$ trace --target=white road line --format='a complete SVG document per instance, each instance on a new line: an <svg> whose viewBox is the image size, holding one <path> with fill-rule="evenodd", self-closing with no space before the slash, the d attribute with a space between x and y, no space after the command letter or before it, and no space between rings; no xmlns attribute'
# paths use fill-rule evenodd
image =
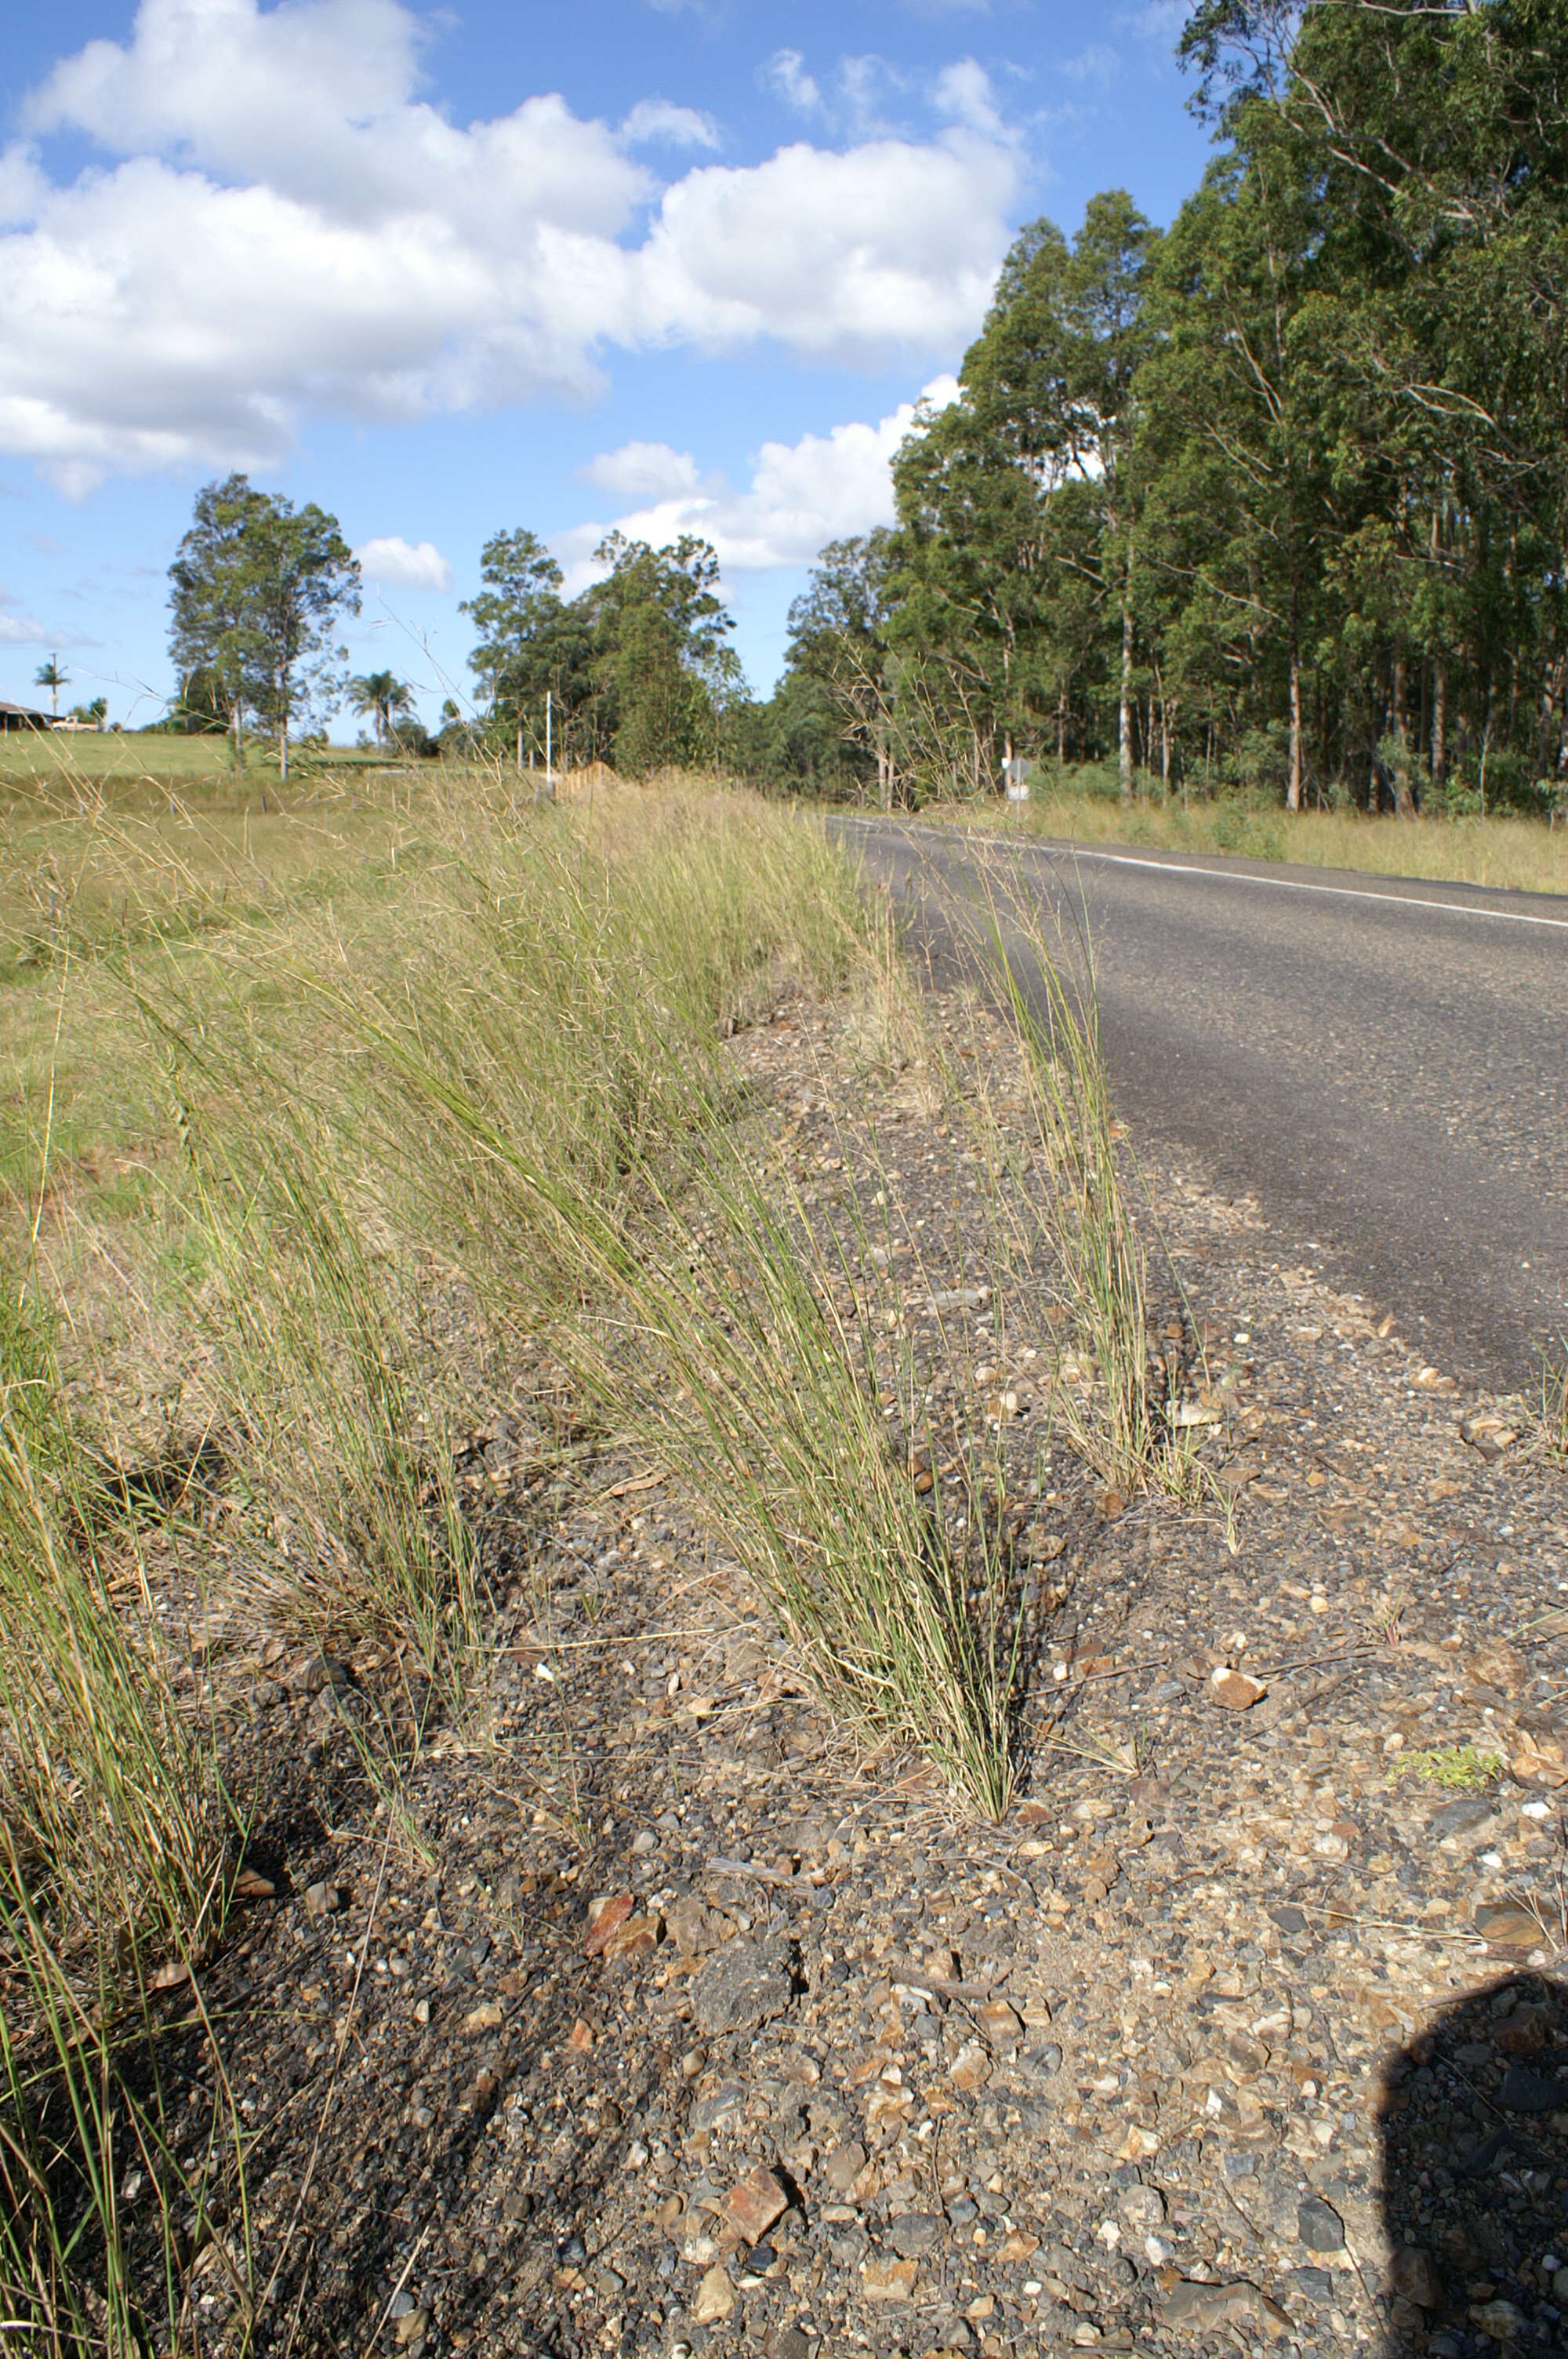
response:
<svg viewBox="0 0 1568 2359"><path fill-rule="evenodd" d="M1422 908L1568 931L1568 919L1556 919L1536 914L1434 899L1395 891L1378 891L1257 875L1251 872L1209 870L1196 865L1149 860L1133 855L1065 846L1065 850L1075 859L1093 859L1114 864L1230 882L1243 882L1271 888L1351 898L1400 907Z"/></svg>
<svg viewBox="0 0 1568 2359"><path fill-rule="evenodd" d="M1042 840L1033 845L1014 844L1006 848L1059 853L1077 861L1092 860L1160 873L1196 876L1217 881L1246 883L1269 888L1352 898L1397 907L1423 908L1487 919L1568 931L1568 919L1434 899L1399 892L1340 886L1232 870L1210 870L1197 865L1162 861ZM1003 840L982 832L964 831L961 841L996 845ZM945 831L921 830L923 833L938 836ZM858 822L870 828L875 821Z"/></svg>

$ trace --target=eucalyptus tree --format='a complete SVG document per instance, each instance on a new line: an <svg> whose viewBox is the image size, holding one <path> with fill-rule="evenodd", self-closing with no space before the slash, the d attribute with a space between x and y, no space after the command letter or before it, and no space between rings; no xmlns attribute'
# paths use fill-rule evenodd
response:
<svg viewBox="0 0 1568 2359"><path fill-rule="evenodd" d="M243 474L234 473L198 493L192 520L171 566L171 653L183 679L205 674L223 699L238 748L245 712L276 736L281 774L287 776L290 723L314 703L328 701L341 686L346 650L335 642L341 621L360 609L359 569L335 518L312 502L298 509L281 496L257 492Z"/></svg>
<svg viewBox="0 0 1568 2359"><path fill-rule="evenodd" d="M1133 785L1132 696L1136 623L1137 498L1135 457L1139 370L1152 345L1148 298L1159 236L1123 190L1095 196L1073 243L1044 220L1023 231L1004 264L991 311L962 366L959 400L917 426L895 462L895 491L907 561L898 636L942 639L978 728L987 720L1007 732L1033 704L1042 677L1039 602L1050 502L1059 486L1076 482L1098 527L1092 562L1101 608L1116 613L1120 636L1117 692L1120 791L1130 799Z"/></svg>

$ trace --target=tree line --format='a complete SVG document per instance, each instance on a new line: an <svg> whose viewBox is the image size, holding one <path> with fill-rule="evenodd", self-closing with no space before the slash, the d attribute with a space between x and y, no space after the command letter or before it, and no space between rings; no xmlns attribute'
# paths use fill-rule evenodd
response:
<svg viewBox="0 0 1568 2359"><path fill-rule="evenodd" d="M840 777L891 797L994 784L1011 755L1108 766L1125 797L1141 771L1184 788L1254 790L1288 805L1351 799L1375 809L1538 807L1556 801L1564 768L1568 544L1568 8L1563 0L1203 0L1181 44L1221 138L1202 185L1162 234L1118 190L1094 198L1074 239L1043 219L1016 240L951 407L918 419L895 463L896 528L827 550L792 618L789 670L774 705L802 723L825 696L844 733Z"/></svg>
<svg viewBox="0 0 1568 2359"><path fill-rule="evenodd" d="M466 718L453 696L443 701L440 731L431 734L415 714L413 690L388 669L349 676L340 629L360 608L360 571L334 517L313 504L298 509L237 473L202 488L170 571L170 647L181 685L162 728L232 734L238 751L248 731L274 736L286 774L290 739L342 700L371 723L376 745L423 754L514 751L519 766L552 758L561 767L605 758L631 776L681 763L731 766L730 723L750 704L718 586L719 560L708 543L690 537L658 551L612 532L595 553L603 577L568 601L560 567L535 534L524 528L498 532L482 549L480 593L460 605L479 634L470 659L480 701Z"/></svg>
<svg viewBox="0 0 1568 2359"><path fill-rule="evenodd" d="M1217 141L1203 183L1162 233L1119 190L1094 197L1074 237L1043 218L1016 238L950 405L920 413L894 463L895 525L825 549L790 614L786 666L771 698L753 699L740 671L712 547L692 537L658 550L613 532L596 552L601 578L568 600L559 565L531 530L499 531L484 547L470 618L479 708L429 740L391 673L351 683L380 741L511 750L518 760L599 760L635 776L669 763L715 766L768 783L898 801L995 789L1013 761L1097 766L1108 791L1225 792L1409 810L1556 807L1568 758L1568 0L1198 0L1179 46ZM333 634L358 602L358 571L331 516L267 497L239 475L205 489L172 572L175 652L189 712L239 732L246 717L287 741L290 716L345 687Z"/></svg>

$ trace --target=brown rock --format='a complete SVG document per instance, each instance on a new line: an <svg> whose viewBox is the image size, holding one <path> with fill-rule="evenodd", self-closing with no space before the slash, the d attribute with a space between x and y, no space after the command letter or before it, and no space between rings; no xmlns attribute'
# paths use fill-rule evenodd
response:
<svg viewBox="0 0 1568 2359"><path fill-rule="evenodd" d="M406 2346L415 2342L426 2333L429 2324L429 2313L427 2310L417 2308L406 2313L396 2321L395 2330L395 2342L400 2346Z"/></svg>
<svg viewBox="0 0 1568 2359"><path fill-rule="evenodd" d="M478 2036L499 2028L504 2020L503 2008L495 2001L484 2001L469 2012L464 2020L464 2031L471 2036Z"/></svg>
<svg viewBox="0 0 1568 2359"><path fill-rule="evenodd" d="M717 2263L707 2270L700 2282L689 2311L693 2324L710 2325L728 2319L736 2307L737 2294L724 2266Z"/></svg>
<svg viewBox="0 0 1568 2359"><path fill-rule="evenodd" d="M1510 1763L1511 1775L1521 1783L1531 1784L1549 1790L1557 1790L1568 1784L1568 1746L1554 1734L1520 1725L1518 1748Z"/></svg>
<svg viewBox="0 0 1568 2359"><path fill-rule="evenodd" d="M1494 2035L1495 2044L1503 2052L1514 2058L1539 2054L1548 2043L1554 2021L1553 2010L1542 2005L1527 2003L1519 2006L1498 2026Z"/></svg>
<svg viewBox="0 0 1568 2359"><path fill-rule="evenodd" d="M1213 2285L1182 2280L1162 2296L1159 2312L1163 2324L1189 2332L1212 2333L1228 2325L1260 2330L1270 2341L1278 2341L1290 2332L1291 2321L1287 2314L1249 2280Z"/></svg>
<svg viewBox="0 0 1568 2359"><path fill-rule="evenodd" d="M868 2300L903 2302L913 2300L918 2265L913 2260L878 2256L864 2263L861 2273L861 2294Z"/></svg>
<svg viewBox="0 0 1568 2359"><path fill-rule="evenodd" d="M993 2052L1006 2057L1015 2054L1022 2038L1023 2024L1013 2007L1005 2001L998 2000L984 2005L978 2011L976 2018L978 2026Z"/></svg>
<svg viewBox="0 0 1568 2359"><path fill-rule="evenodd" d="M588 2054L592 2049L594 2037L590 2027L580 2018L574 2021L568 2038L568 2045L577 2054Z"/></svg>
<svg viewBox="0 0 1568 2359"><path fill-rule="evenodd" d="M1220 1665L1214 1669L1210 1678L1210 1700L1227 1711L1243 1712L1250 1709L1262 1700L1268 1691L1264 1684L1244 1672Z"/></svg>
<svg viewBox="0 0 1568 2359"><path fill-rule="evenodd" d="M953 2086L965 2094L973 2094L985 2086L990 2077L991 2066L985 2049L979 2042L969 2041L961 2048L949 2069L948 2077Z"/></svg>
<svg viewBox="0 0 1568 2359"><path fill-rule="evenodd" d="M667 1931L682 1958L696 1958L713 1949L722 1935L719 1929L724 1923L697 1896L687 1896L674 1904L665 1913L665 1922Z"/></svg>
<svg viewBox="0 0 1568 2359"><path fill-rule="evenodd" d="M1495 1641L1483 1646L1470 1658L1469 1668L1472 1680L1498 1690L1506 1696L1517 1694L1529 1680L1529 1667L1521 1654L1505 1642Z"/></svg>
<svg viewBox="0 0 1568 2359"><path fill-rule="evenodd" d="M731 2189L725 2201L729 2221L744 2245L750 2246L759 2243L767 2231L788 2207L788 2195L772 2170L760 2167L752 2169Z"/></svg>
<svg viewBox="0 0 1568 2359"><path fill-rule="evenodd" d="M1442 2281L1432 2256L1420 2247L1405 2246L1395 2251L1390 2262L1388 2274L1390 2292L1424 2310L1441 2307L1444 2298Z"/></svg>
<svg viewBox="0 0 1568 2359"><path fill-rule="evenodd" d="M1525 2321L1523 2314L1516 2305L1504 2299L1493 2299L1486 2302L1472 2304L1468 2312L1471 2322L1500 2343L1509 2347L1514 2346L1524 2331Z"/></svg>
<svg viewBox="0 0 1568 2359"><path fill-rule="evenodd" d="M1530 1951L1541 1946L1544 1939L1541 1925L1531 1914L1514 1904L1503 1903L1478 1907L1475 1913L1476 1930L1492 1948Z"/></svg>
<svg viewBox="0 0 1568 2359"><path fill-rule="evenodd" d="M651 1951L656 1945L660 1929L657 1918L639 1915L627 1918L613 1930L602 1945L600 1953L606 1964L622 1963Z"/></svg>
<svg viewBox="0 0 1568 2359"><path fill-rule="evenodd" d="M589 1901L588 1912L588 1930L584 1944L585 1954L591 1957L600 1955L617 1930L631 1917L634 1907L634 1896L629 1891L598 1897Z"/></svg>
<svg viewBox="0 0 1568 2359"><path fill-rule="evenodd" d="M847 2194L866 2165L866 2149L857 2141L849 2141L837 2147L827 2158L823 2167L823 2175L829 2188L837 2194Z"/></svg>

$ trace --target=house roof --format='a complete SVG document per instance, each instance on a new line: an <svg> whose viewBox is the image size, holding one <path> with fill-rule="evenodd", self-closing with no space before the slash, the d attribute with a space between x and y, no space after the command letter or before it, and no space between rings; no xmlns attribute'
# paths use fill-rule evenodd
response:
<svg viewBox="0 0 1568 2359"><path fill-rule="evenodd" d="M46 726L53 726L53 718L49 713L39 709L18 704L0 699L0 713L21 716Z"/></svg>

